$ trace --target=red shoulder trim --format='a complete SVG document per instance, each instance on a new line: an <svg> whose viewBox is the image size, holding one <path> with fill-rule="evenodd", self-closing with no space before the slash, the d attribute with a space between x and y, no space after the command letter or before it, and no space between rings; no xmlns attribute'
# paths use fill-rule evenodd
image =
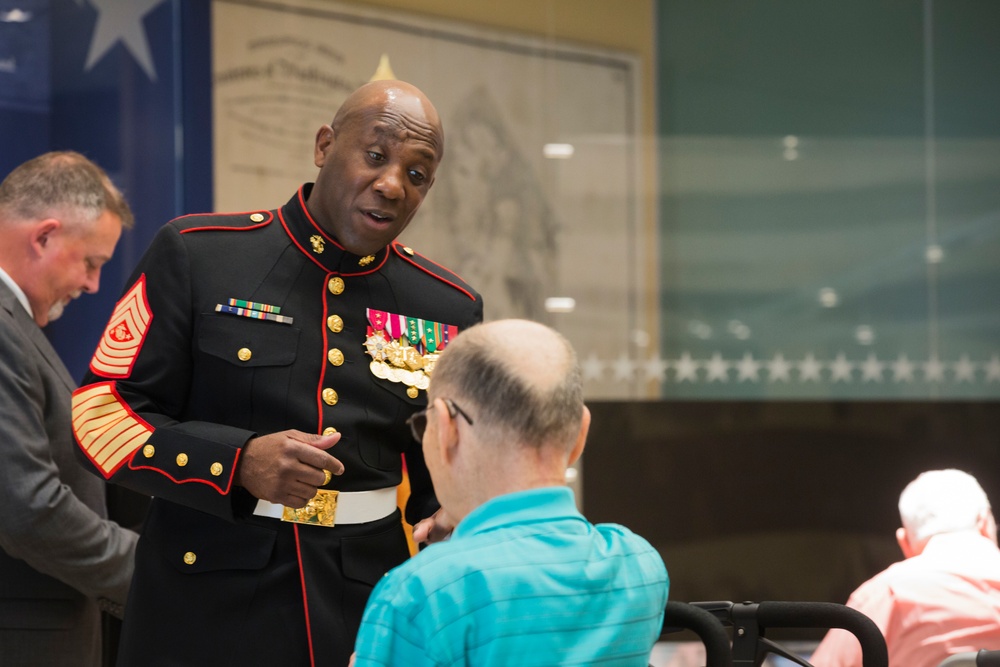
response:
<svg viewBox="0 0 1000 667"><path fill-rule="evenodd" d="M245 226L213 225L209 225L198 227L190 227L179 230L181 234L192 232L205 231L246 231L255 229L266 226L272 222L274 218L273 212L266 210L253 211L236 213L209 213L191 214L179 217L174 221L186 220L198 217L208 217L215 218L227 216L234 218L241 216L247 216L253 224ZM254 219L257 216L262 216L262 220L258 221Z"/></svg>
<svg viewBox="0 0 1000 667"><path fill-rule="evenodd" d="M449 269L410 249L412 253L408 253L403 250L405 246L397 241L392 242L392 248L399 257L425 273L451 286L466 295L473 301L477 300L475 296L466 287L468 284L459 276ZM442 275L416 261L417 257L440 270L447 275ZM447 276L452 276L457 282L450 280Z"/></svg>

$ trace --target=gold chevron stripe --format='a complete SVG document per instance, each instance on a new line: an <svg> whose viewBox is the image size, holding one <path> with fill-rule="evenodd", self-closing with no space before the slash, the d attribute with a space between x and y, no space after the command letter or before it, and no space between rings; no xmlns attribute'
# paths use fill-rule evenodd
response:
<svg viewBox="0 0 1000 667"><path fill-rule="evenodd" d="M74 434L81 447L106 478L110 477L134 452L145 444L153 430L147 423L136 416L119 397L110 381L81 388L75 391L72 398L72 422Z"/></svg>
<svg viewBox="0 0 1000 667"><path fill-rule="evenodd" d="M138 354L152 318L145 290L146 281L144 273L132 288L121 298L111 316L90 365L91 370L96 374L105 377L127 377Z"/></svg>

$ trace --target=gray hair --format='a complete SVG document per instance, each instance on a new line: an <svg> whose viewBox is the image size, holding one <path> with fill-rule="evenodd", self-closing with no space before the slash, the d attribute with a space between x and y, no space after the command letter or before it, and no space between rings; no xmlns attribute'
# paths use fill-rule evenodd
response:
<svg viewBox="0 0 1000 667"><path fill-rule="evenodd" d="M538 335L534 340L512 340L502 327L498 329L488 324L471 327L453 340L433 369L432 391L435 397L453 398L467 411L472 413L480 439L498 444L521 444L538 448L548 446L572 447L580 428L584 403L581 372L574 349L562 335L543 325L524 321L525 325L535 328ZM518 357L518 353L532 346L543 346L547 354L544 367Z"/></svg>
<svg viewBox="0 0 1000 667"><path fill-rule="evenodd" d="M913 542L919 542L938 534L973 529L990 508L989 500L976 479L967 473L953 469L926 471L906 486L899 499L899 510L903 526Z"/></svg>
<svg viewBox="0 0 1000 667"><path fill-rule="evenodd" d="M119 217L124 228L132 228L134 217L124 197L105 172L97 165L81 154L73 151L57 151L43 154L19 165L0 184L0 222L38 220L48 217L61 217L67 226L76 227L93 222L106 211Z"/></svg>

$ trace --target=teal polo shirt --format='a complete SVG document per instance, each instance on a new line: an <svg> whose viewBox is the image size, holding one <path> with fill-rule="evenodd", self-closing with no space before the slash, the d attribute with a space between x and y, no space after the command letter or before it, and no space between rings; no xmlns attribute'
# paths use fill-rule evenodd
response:
<svg viewBox="0 0 1000 667"><path fill-rule="evenodd" d="M592 525L577 509L572 491L566 487L547 487L496 497L477 508L461 521L448 541L434 544L387 574L376 586L367 604L356 644L356 667L379 665L398 667L438 666L503 667L606 665L645 667L661 629L670 580L660 556L646 540L617 524Z"/></svg>

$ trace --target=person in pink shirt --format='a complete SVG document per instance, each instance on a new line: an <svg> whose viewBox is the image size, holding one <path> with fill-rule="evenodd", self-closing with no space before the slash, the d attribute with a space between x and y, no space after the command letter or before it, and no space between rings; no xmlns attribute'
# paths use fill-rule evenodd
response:
<svg viewBox="0 0 1000 667"><path fill-rule="evenodd" d="M982 649L1000 650L1000 551L997 544L997 527L988 498L974 477L956 469L923 472L903 490L898 504L903 526L895 533L905 558L860 585L846 603L871 618L885 635L890 667L935 667L951 654ZM843 630L830 630L809 660L816 667L859 667L863 664L860 646L854 636Z"/></svg>

